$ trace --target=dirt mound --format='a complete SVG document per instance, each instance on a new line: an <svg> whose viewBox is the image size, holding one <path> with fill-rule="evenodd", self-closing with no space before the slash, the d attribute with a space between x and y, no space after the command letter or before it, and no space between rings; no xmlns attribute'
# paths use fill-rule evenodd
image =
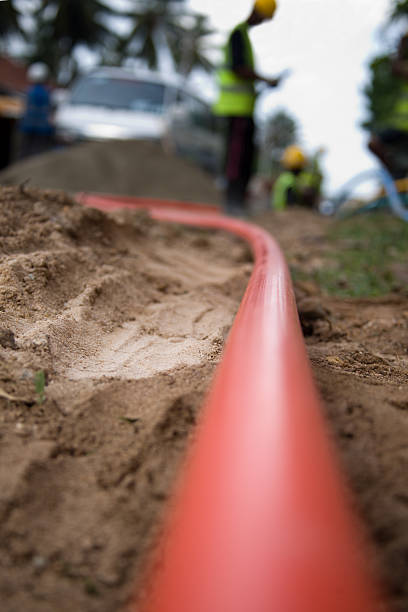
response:
<svg viewBox="0 0 408 612"><path fill-rule="evenodd" d="M246 245L227 234L156 223L143 212L120 211L109 215L81 207L63 193L18 187L0 188L0 597L4 611L65 612L117 611L126 603L154 535L164 503L244 289L252 267ZM306 344L331 427L360 514L374 542L373 561L380 563L396 612L407 611L408 499L406 491L408 419L408 307L402 292L375 299L343 299L326 296L313 282L297 282L295 288ZM306 210L290 210L281 214L267 213L256 220L279 240L289 263L303 269L318 269L331 247L326 237L331 221ZM113 192L117 180L99 167L105 191ZM64 174L74 180L77 173L67 164ZM82 184L68 189L96 189ZM87 152L82 163L93 163Z"/></svg>
<svg viewBox="0 0 408 612"><path fill-rule="evenodd" d="M16 163L0 173L0 185L18 185L28 180L30 186L48 189L61 189L69 192L86 191L102 192L137 196L152 197L211 203L219 203L220 195L213 178L193 164L185 160L165 153L160 144L145 141L113 141L109 143L87 143L47 153Z"/></svg>
<svg viewBox="0 0 408 612"><path fill-rule="evenodd" d="M143 555L154 534L154 528L205 391L249 277L248 248L237 239L222 234L155 223L142 212L122 212L108 215L77 205L64 194L4 187L0 192L0 552L0 598L3 610L57 611L119 610L130 594Z"/></svg>

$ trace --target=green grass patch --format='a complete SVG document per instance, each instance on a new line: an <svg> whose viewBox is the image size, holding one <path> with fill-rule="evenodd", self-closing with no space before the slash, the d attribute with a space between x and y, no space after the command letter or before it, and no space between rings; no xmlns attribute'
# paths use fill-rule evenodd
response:
<svg viewBox="0 0 408 612"><path fill-rule="evenodd" d="M46 380L45 371L41 370L35 373L34 381L36 394L36 400L38 404L42 404L45 400L45 392Z"/></svg>
<svg viewBox="0 0 408 612"><path fill-rule="evenodd" d="M347 218L334 223L327 235L327 247L322 256L322 265L310 272L303 268L294 267L292 271L294 280L314 280L325 293L345 297L370 297L385 295L393 291L408 292L407 282L395 270L403 263L408 271L408 224L394 216L386 213L372 213Z"/></svg>

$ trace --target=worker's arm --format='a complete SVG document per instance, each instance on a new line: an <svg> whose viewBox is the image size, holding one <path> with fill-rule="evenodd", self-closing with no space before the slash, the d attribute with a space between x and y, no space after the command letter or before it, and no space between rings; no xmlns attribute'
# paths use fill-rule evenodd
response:
<svg viewBox="0 0 408 612"><path fill-rule="evenodd" d="M400 77L408 80L408 59L407 61L408 53L408 38L406 35L401 38L401 40L399 44L396 58L392 62L392 70L393 74Z"/></svg>
<svg viewBox="0 0 408 612"><path fill-rule="evenodd" d="M235 69L234 72L239 76L244 79L254 81L258 81L266 83L269 87L274 87L278 86L280 82L280 78L270 78L264 77L260 75L256 72L247 67L243 66Z"/></svg>
<svg viewBox="0 0 408 612"><path fill-rule="evenodd" d="M263 77L246 65L244 49L244 44L242 40L242 36L239 30L235 30L232 35L230 40L232 60L232 70L242 79L253 81L260 81L265 83L271 87L275 87L279 85L280 79L269 78Z"/></svg>

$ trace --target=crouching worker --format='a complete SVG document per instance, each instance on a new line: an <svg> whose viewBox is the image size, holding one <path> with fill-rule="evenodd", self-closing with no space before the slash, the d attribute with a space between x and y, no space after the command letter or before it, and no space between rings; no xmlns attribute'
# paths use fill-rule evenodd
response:
<svg viewBox="0 0 408 612"><path fill-rule="evenodd" d="M272 207L276 210L282 210L291 205L297 205L313 208L318 204L319 188L321 181L321 177L307 169L308 160L302 150L297 145L292 145L285 149L281 162L284 171L279 176L275 182L272 193Z"/></svg>

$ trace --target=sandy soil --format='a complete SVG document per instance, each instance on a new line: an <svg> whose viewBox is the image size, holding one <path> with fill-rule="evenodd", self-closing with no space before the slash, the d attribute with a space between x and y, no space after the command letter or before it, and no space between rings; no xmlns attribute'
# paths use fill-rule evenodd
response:
<svg viewBox="0 0 408 612"><path fill-rule="evenodd" d="M251 264L247 247L237 239L219 232L189 229L152 222L144 213L119 212L108 215L80 208L65 194L22 187L4 187L0 192L0 592L4 612L117 611L125 605L157 529L158 521L195 420L250 274ZM361 516L370 531L395 612L408 610L408 500L406 475L408 471L408 304L400 293L376 300L343 300L325 297L312 284L298 283L295 288L307 347L330 425ZM290 263L318 267L323 251L330 248L324 236L330 220L305 211L293 210L280 215L264 214L255 219L277 237ZM185 171L183 188L167 174L167 196L193 200L198 181L194 172ZM154 182L140 183L128 193L158 196ZM86 166L87 181L94 185L101 168L98 161ZM63 177L67 158L58 154L59 164L52 157L54 177ZM18 185L27 178L26 165L9 169ZM107 170L101 191L113 191ZM197 201L205 201L213 186L207 177L201 176L209 191ZM71 190L87 189L76 182L73 186L57 184ZM38 372L44 372L46 386L42 389ZM46 169L37 162L46 182Z"/></svg>
<svg viewBox="0 0 408 612"><path fill-rule="evenodd" d="M0 259L0 397L0 509L2 528L0 551L2 609L39 611L117 609L124 603L168 489L180 455L246 285L251 268L247 246L230 236L155 224L143 213L118 213L109 216L75 205L64 195L4 188L0 193L1 254ZM37 372L45 372L46 388L34 390Z"/></svg>
<svg viewBox="0 0 408 612"><path fill-rule="evenodd" d="M80 191L102 192L164 198L176 198L180 200L207 203L219 203L220 195L213 182L205 172L185 160L167 154L159 144L147 141L114 141L108 144L95 142L82 144L30 158L8 167L0 173L0 185L14 185L26 180L31 187L59 189L71 192Z"/></svg>

